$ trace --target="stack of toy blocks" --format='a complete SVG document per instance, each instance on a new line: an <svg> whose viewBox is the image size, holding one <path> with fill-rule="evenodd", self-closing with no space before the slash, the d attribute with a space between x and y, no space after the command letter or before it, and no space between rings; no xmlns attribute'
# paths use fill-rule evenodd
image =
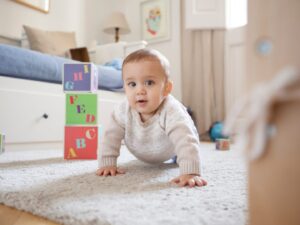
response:
<svg viewBox="0 0 300 225"><path fill-rule="evenodd" d="M64 143L64 159L97 159L98 137L97 114L97 93L96 93L98 85L98 72L96 66L90 63L71 63L69 64L64 64L63 73L63 79L64 91L66 94L66 121Z"/></svg>

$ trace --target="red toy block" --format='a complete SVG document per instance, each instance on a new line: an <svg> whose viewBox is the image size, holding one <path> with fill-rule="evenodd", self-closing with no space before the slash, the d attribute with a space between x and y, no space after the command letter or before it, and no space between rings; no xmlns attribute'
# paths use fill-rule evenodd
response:
<svg viewBox="0 0 300 225"><path fill-rule="evenodd" d="M97 159L98 139L98 127L96 126L65 126L65 139L64 144L65 142L64 151L64 159L69 159L67 160L76 159Z"/></svg>

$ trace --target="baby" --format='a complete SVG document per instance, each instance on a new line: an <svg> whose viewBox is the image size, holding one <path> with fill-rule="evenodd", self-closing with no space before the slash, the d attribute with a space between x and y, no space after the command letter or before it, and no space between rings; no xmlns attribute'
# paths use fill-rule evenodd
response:
<svg viewBox="0 0 300 225"><path fill-rule="evenodd" d="M148 163L161 163L176 156L180 171L180 175L171 181L181 186L204 186L208 183L201 177L199 153L200 143L195 126L185 107L170 94L173 85L169 78L169 62L166 57L156 50L152 49L143 49L134 52L127 56L123 63L122 71L125 91L127 99L115 109L111 116L111 120L102 139L103 141L101 147L102 152L99 162L99 168L96 173L98 176L114 176L118 174L124 174L125 172L117 167L117 159L120 154L121 142L124 138L125 144L130 152L137 158Z"/></svg>

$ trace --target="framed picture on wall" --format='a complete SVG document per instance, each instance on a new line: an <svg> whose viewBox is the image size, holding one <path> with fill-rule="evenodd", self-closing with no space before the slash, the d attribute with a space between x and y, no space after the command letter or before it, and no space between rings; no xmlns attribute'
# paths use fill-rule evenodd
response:
<svg viewBox="0 0 300 225"><path fill-rule="evenodd" d="M13 1L26 6L36 10L40 11L44 13L49 13L50 1L51 0L11 0Z"/></svg>
<svg viewBox="0 0 300 225"><path fill-rule="evenodd" d="M149 43L156 42L165 41L170 39L170 26L171 28L170 21L170 0L148 0L141 3L141 21L142 39Z"/></svg>

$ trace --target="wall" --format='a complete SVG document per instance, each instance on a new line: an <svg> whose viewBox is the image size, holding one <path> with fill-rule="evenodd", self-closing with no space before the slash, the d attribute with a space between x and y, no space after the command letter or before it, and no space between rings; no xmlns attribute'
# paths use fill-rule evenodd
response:
<svg viewBox="0 0 300 225"><path fill-rule="evenodd" d="M51 0L50 11L48 15L16 3L10 0L0 0L0 35L3 35L20 38L23 24L32 25L30 26L51 30L75 31L78 46L89 46L94 40L101 44L113 42L113 36L102 32L105 19L111 12L116 10L124 12L128 20L131 30L130 34L121 36L121 41L137 41L141 39L140 3L145 0L109 0L111 1L103 0ZM177 98L181 100L181 60L180 37L180 0L170 0L171 4L171 36L170 40L148 45L159 50L169 58L171 65L171 76L174 83L174 89L173 93Z"/></svg>
<svg viewBox="0 0 300 225"><path fill-rule="evenodd" d="M137 41L141 40L141 25L140 4L145 0L112 0L108 1L104 0L87 0L89 19L87 26L89 27L88 41L91 42L95 39L100 44L108 43L114 41L113 35L108 35L102 32L103 23L108 15L113 11L121 11L125 14L132 32L128 34L120 36L120 40L129 42L132 41ZM180 0L170 0L171 4L170 10L171 14L170 24L171 26L171 36L170 40L153 44L149 44L148 47L154 48L160 51L170 60L171 66L171 77L174 83L173 95L182 100L181 85L181 53L180 44L181 40L180 27Z"/></svg>
<svg viewBox="0 0 300 225"><path fill-rule="evenodd" d="M20 38L22 31L22 25L25 24L35 27L48 30L76 31L76 37L78 45L85 45L86 41L86 33L85 29L86 21L86 9L85 0L78 0L74 1L70 0L56 1L58 0L52 0L50 4L50 12L46 14L22 5L16 3L10 0L0 0L0 34L12 37Z"/></svg>

